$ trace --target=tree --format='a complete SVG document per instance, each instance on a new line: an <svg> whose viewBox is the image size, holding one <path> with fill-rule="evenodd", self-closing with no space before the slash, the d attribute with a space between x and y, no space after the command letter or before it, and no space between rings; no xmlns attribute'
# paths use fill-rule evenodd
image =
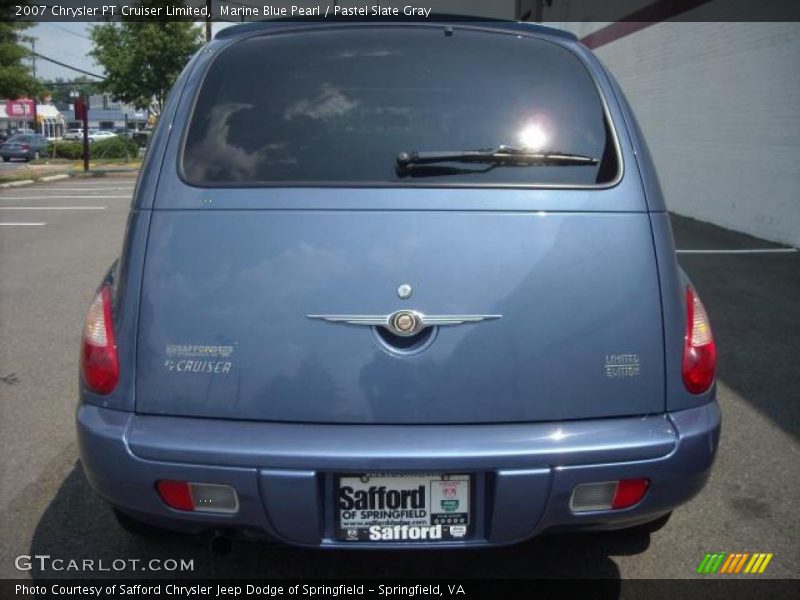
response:
<svg viewBox="0 0 800 600"><path fill-rule="evenodd" d="M51 90L52 99L54 103L72 103L75 101L70 94L76 90L81 96L87 97L100 91L100 84L102 83L83 75L79 75L70 80L65 79L57 76Z"/></svg>
<svg viewBox="0 0 800 600"><path fill-rule="evenodd" d="M13 99L29 96L33 96L41 92L41 88L33 78L28 67L21 61L30 55L28 49L20 44L23 42L21 32L31 26L31 24L12 20L13 6L4 0L0 0L0 98ZM23 4L26 2L16 2L13 4Z"/></svg>
<svg viewBox="0 0 800 600"><path fill-rule="evenodd" d="M202 29L189 22L180 21L166 22L140 22L126 19L119 23L111 23L95 26L90 30L94 47L91 54L104 69L107 76L102 89L111 93L114 98L133 105L140 109L149 109L158 116L161 112L168 93L184 66L202 44ZM165 2L157 2L161 7Z"/></svg>

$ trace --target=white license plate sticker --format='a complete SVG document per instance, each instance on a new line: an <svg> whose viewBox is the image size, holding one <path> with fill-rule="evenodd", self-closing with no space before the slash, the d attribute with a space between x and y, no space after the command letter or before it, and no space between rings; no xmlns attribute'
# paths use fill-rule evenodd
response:
<svg viewBox="0 0 800 600"><path fill-rule="evenodd" d="M420 474L366 474L353 476L342 476L338 478L336 505L337 517L336 538L343 541L395 542L400 541L448 541L464 539L470 534L470 475Z"/></svg>

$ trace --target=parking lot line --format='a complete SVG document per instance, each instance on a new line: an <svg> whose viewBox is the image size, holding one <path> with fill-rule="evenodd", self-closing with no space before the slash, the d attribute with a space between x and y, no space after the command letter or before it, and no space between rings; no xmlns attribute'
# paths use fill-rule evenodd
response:
<svg viewBox="0 0 800 600"><path fill-rule="evenodd" d="M56 198L59 199L100 199L119 198L130 199L131 195L77 195L63 196L60 195L56 196L24 196L4 197L0 196L0 200L47 200Z"/></svg>
<svg viewBox="0 0 800 600"><path fill-rule="evenodd" d="M781 253L793 253L799 251L795 248L761 248L757 249L700 249L694 250L688 249L684 250L680 249L676 250L676 253L681 254L758 254Z"/></svg>
<svg viewBox="0 0 800 600"><path fill-rule="evenodd" d="M0 226L43 226L47 224L44 222L0 222Z"/></svg>
<svg viewBox="0 0 800 600"><path fill-rule="evenodd" d="M60 191L114 191L133 190L135 186L129 186L97 187L68 187L52 188L50 187L25 190L13 190L17 192L29 191L34 192L40 192L45 191L47 192Z"/></svg>
<svg viewBox="0 0 800 600"><path fill-rule="evenodd" d="M12 207L0 207L0 210L105 210L106 206L34 206L16 206Z"/></svg>

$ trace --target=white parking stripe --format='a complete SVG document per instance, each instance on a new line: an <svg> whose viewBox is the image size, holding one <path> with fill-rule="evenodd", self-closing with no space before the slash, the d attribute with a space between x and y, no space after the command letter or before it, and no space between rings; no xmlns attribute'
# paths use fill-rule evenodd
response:
<svg viewBox="0 0 800 600"><path fill-rule="evenodd" d="M123 191L128 190L133 191L134 187L116 186L118 187L61 187L57 188L43 187L33 189L19 190L13 190L17 193L26 192L32 192L36 193L58 191Z"/></svg>
<svg viewBox="0 0 800 600"><path fill-rule="evenodd" d="M30 206L22 207L16 206L18 207L0 207L0 210L105 210L106 206L59 206L55 207L51 206Z"/></svg>
<svg viewBox="0 0 800 600"><path fill-rule="evenodd" d="M44 222L0 222L0 226L43 226L47 224Z"/></svg>
<svg viewBox="0 0 800 600"><path fill-rule="evenodd" d="M758 254L781 253L793 253L799 251L795 248L763 248L761 249L741 249L699 250L692 250L688 249L684 250L680 249L676 250L676 253L681 254Z"/></svg>
<svg viewBox="0 0 800 600"><path fill-rule="evenodd" d="M71 195L69 196L53 195L51 196L25 196L21 197L17 196L11 197L4 197L0 196L0 200L13 200L17 201L22 200L41 200L64 199L106 199L121 198L130 199L131 195Z"/></svg>

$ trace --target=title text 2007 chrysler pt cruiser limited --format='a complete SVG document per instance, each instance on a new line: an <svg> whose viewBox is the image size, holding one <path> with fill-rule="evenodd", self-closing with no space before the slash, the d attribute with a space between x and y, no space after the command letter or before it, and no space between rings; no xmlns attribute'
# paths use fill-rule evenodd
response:
<svg viewBox="0 0 800 600"><path fill-rule="evenodd" d="M452 20L441 22L281 22L245 24L225 30L194 57L177 81L155 131L136 189L121 258L110 270L89 310L82 343L80 403L77 424L83 465L92 488L112 505L121 524L130 530L173 529L325 547L465 547L513 543L552 529L653 528L704 486L716 452L721 420L714 387L716 351L705 309L676 261L669 221L649 152L621 90L597 59L570 34L530 23Z"/></svg>

